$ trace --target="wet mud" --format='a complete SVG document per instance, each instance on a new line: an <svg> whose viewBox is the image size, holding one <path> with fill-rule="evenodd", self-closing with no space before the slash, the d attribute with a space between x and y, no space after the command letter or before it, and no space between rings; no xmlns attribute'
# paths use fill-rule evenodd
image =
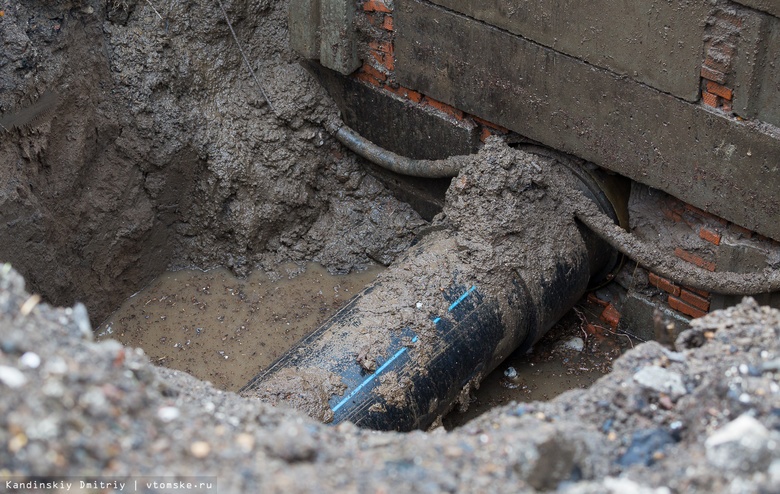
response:
<svg viewBox="0 0 780 494"><path fill-rule="evenodd" d="M531 350L513 352L468 395L466 406L454 409L442 421L448 431L461 426L494 408L514 404L551 400L564 392L576 389L586 389L603 376L611 372L614 360L640 342L623 333L619 333L606 326L598 317L598 311L584 299L560 320Z"/></svg>
<svg viewBox="0 0 780 494"><path fill-rule="evenodd" d="M227 391L236 391L334 313L375 278L383 267L377 266L347 275L332 275L322 266L312 263L302 266L292 264L280 266L270 273L257 271L242 279L223 268L208 271L190 270L166 272L141 291L130 298L95 330L99 341L114 339L129 347L142 348L152 363L185 372Z"/></svg>
<svg viewBox="0 0 780 494"><path fill-rule="evenodd" d="M224 2L242 48L275 108L271 111L246 67L219 6L214 2L79 0L56 2L24 1L0 2L0 120L9 124L0 131L0 203L0 260L12 262L47 301L59 304L85 303L96 326L125 299L170 267L206 269L223 266L244 277L257 266L267 270L283 262L320 262L335 274L377 263L388 264L413 241L415 232L426 223L406 204L398 201L324 130L320 124L337 110L317 81L304 70L287 44L286 2Z"/></svg>

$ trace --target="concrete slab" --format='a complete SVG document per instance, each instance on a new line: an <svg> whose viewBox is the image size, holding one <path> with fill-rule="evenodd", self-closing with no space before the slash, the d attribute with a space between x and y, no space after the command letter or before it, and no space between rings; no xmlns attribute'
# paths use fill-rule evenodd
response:
<svg viewBox="0 0 780 494"><path fill-rule="evenodd" d="M780 18L780 3L776 0L733 0L737 3L762 11L766 12Z"/></svg>
<svg viewBox="0 0 780 494"><path fill-rule="evenodd" d="M735 64L735 72L737 76L734 94L734 111L747 118L755 118L780 127L780 65L777 58L780 53L780 19L763 14L755 13L746 17L745 26L740 37Z"/></svg>
<svg viewBox="0 0 780 494"><path fill-rule="evenodd" d="M612 0L592 0L585 2L577 0L483 0L476 2L469 0L431 0L431 2L500 28L561 52L691 101L696 101L699 96L699 76L701 64L701 46L705 23L709 10L714 7L707 2L682 0L639 0L616 2Z"/></svg>

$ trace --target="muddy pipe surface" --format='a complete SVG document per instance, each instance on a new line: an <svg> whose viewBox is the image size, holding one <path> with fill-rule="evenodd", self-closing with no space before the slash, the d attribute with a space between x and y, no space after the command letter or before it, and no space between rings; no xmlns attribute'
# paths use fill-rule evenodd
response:
<svg viewBox="0 0 780 494"><path fill-rule="evenodd" d="M405 256L332 318L267 369L256 376L240 392L245 395L258 396L273 403L291 405L324 422L351 422L371 429L404 431L429 427L456 404L467 405L469 390L518 347L531 347L584 293L592 275L604 269L606 246L576 225L560 190L582 189L573 173L551 160L527 154L493 143L476 156L448 193L447 219L406 252Z"/></svg>

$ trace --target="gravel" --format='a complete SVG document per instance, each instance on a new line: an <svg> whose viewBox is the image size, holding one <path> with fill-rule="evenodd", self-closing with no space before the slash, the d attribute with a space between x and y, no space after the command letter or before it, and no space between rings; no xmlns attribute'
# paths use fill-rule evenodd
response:
<svg viewBox="0 0 780 494"><path fill-rule="evenodd" d="M96 343L82 331L78 309L50 307L43 302L21 311L31 298L20 275L7 265L0 267L0 477L3 481L60 476L123 479L138 475L179 479L215 475L221 492L527 492L557 490L565 493L772 492L780 475L780 406L778 376L774 371L752 372L780 356L780 313L747 299L741 305L692 321L693 330L706 335L703 345L672 352L652 342L637 346L615 362L614 371L586 390L572 390L549 402L511 405L495 409L451 432L380 433L359 429L348 423L333 427L314 422L298 413L222 391L181 372L152 366L139 349L126 348L113 341ZM650 387L635 379L645 368L663 377ZM663 400L680 380L686 385L675 401Z"/></svg>

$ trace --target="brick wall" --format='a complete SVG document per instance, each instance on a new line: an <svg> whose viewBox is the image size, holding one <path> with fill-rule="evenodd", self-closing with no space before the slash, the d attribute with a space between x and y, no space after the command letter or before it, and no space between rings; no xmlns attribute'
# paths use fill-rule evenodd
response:
<svg viewBox="0 0 780 494"><path fill-rule="evenodd" d="M508 129L484 120L409 88L399 85L394 76L395 63L394 48L393 2L389 0L369 0L361 3L361 12L358 17L357 22L365 41L361 47L362 65L352 77L379 90L403 99L428 111L435 112L444 118L460 121L468 119L478 127L482 141L492 134L502 135L508 133Z"/></svg>
<svg viewBox="0 0 780 494"><path fill-rule="evenodd" d="M720 110L727 113L732 113L732 105L735 82L734 64L740 31L744 21L743 15L739 9L731 6L717 8L708 20L704 40L704 55L701 71L701 100L703 104Z"/></svg>
<svg viewBox="0 0 780 494"><path fill-rule="evenodd" d="M662 234L661 250L699 268L714 272L719 271L751 272L763 269L772 255L780 251L780 242L764 237L661 192L655 191L664 197L656 203L648 203L649 207L657 210L657 218L640 220L645 223L652 222L654 228L644 231L635 229L635 234L650 242L659 242L657 231ZM628 292L633 291L687 318L701 317L712 310L725 307L737 302L742 297L721 295L679 284L641 267L629 264L619 281ZM630 329L620 324L622 308L626 297L614 296L614 290L603 289L590 294L589 301L601 303L601 319L614 329ZM759 298L760 303L777 305L778 296L766 294ZM644 328L638 332L647 333ZM647 324L652 327L652 320Z"/></svg>

